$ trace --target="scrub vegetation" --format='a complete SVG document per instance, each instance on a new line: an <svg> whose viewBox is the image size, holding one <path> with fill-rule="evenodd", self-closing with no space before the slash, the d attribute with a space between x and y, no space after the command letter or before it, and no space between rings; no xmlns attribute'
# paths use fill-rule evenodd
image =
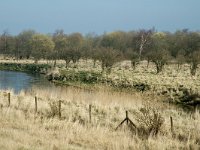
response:
<svg viewBox="0 0 200 150"><path fill-rule="evenodd" d="M198 110L193 113L188 113L171 105L165 104L159 101L159 97L154 96L154 99L150 99L143 97L137 93L132 94L115 92L104 89L97 91L91 91L69 87L64 90L57 88L49 90L36 89L28 92L22 92L16 95L12 93L12 91L0 91L0 112L1 116L0 127L0 149L7 149L73 149L153 149L199 149L200 145L199 137L200 133L200 114ZM129 112L129 118L133 121L137 128L137 130L126 125L126 123L116 130L116 128L121 121L125 118L125 111ZM58 117L58 101L61 100L61 118ZM35 94L38 100L37 114L35 111ZM8 106L8 92L11 92L11 101L9 108ZM170 115L173 119L173 131L171 130L170 119ZM89 104L91 104L91 123L89 119Z"/></svg>
<svg viewBox="0 0 200 150"><path fill-rule="evenodd" d="M200 75L199 71L200 55L200 33L187 30L179 30L174 33L166 32L156 32L155 29L154 29L127 32L119 31L101 35L89 34L84 36L79 33L74 33L67 36L63 30L56 30L54 34L50 35L39 34L32 30L24 31L16 36L12 36L6 30L0 37L0 52L1 56L0 70L6 70L21 71L45 74L46 78L57 85L54 89L43 89L33 88L29 91L21 91L21 93L15 94L11 91L0 91L0 149L51 149L55 150L62 149L137 149L200 149L200 115L199 111L200 99ZM127 110L129 119L133 122L134 126L132 126L126 122L116 130L116 128L126 116ZM8 102L9 97L7 93L11 93L10 106ZM60 86L66 85L66 89L60 90ZM37 110L35 107L35 96L37 100ZM89 114L91 107L91 114Z"/></svg>
<svg viewBox="0 0 200 150"><path fill-rule="evenodd" d="M177 65L177 69L181 68L182 64L187 63L191 66L189 68L191 76L195 76L200 60L200 49L199 45L200 41L200 36L199 32L193 32L186 29L182 30L178 30L174 33L166 32L156 32L155 29L132 31L128 32L118 31L110 33L106 33L102 35L90 34L84 36L79 33L65 34L63 30L57 30L51 35L46 35L38 33L33 30L22 31L19 35L15 36L10 35L8 31L4 31L2 35L0 35L0 53L5 59L8 57L12 57L17 60L33 58L36 64L40 59L50 60L54 60L54 66L56 66L57 60L64 60L67 68L70 62L77 63L81 59L87 60L90 59L94 60L93 61L94 68L97 60L101 62L102 73L110 74L114 65L119 62L126 60L130 60L134 70L143 59L153 63L156 67L156 72L157 74L161 72L166 64L170 62L175 62Z"/></svg>

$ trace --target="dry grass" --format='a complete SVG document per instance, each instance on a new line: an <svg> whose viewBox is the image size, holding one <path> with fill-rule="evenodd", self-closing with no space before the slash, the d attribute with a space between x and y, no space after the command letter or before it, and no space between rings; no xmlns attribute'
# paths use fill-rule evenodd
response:
<svg viewBox="0 0 200 150"><path fill-rule="evenodd" d="M198 110L193 114L190 115L180 110L162 103L157 102L157 99L151 101L151 107L156 108L160 113L164 119L164 123L156 137L150 135L147 139L134 134L125 126L116 131L115 130L116 126L125 118L125 110L128 110L130 118L137 126L141 125L134 119L135 111L139 110L148 100L141 95L135 93L133 94L111 92L103 90L92 92L74 88L58 89L47 89L44 90L40 89L36 89L29 92L22 92L17 95L14 95L11 90L11 107L7 107L7 91L0 91L0 98L0 149L34 149L50 149L54 150L63 149L113 149L117 150L128 149L196 149L200 149L200 114ZM53 117L52 114L53 109L49 106L54 103L53 107L57 107L58 100L62 100L62 119L58 119L57 115ZM35 116L34 109L34 98L35 94L39 97L38 102L38 114ZM172 116L174 120L174 130L176 135L172 136L170 129L170 124L169 117ZM88 105L92 103L92 123L89 123Z"/></svg>
<svg viewBox="0 0 200 150"><path fill-rule="evenodd" d="M124 82L130 84L137 82L135 83L145 83L151 86L154 90L158 91L156 92L162 91L168 88L177 88L181 85L188 89L192 89L194 93L195 91L197 94L200 90L200 71L198 68L196 76L191 76L190 73L190 64L183 64L179 70L176 64L165 65L164 69L163 70L160 74L156 74L156 69L154 64L150 63L148 69L147 66L147 62L145 61L141 62L136 68L134 71L131 67L131 62L129 61L122 61L124 62L117 63L113 66L111 74L105 77L115 82ZM75 64L71 63L70 62L68 70L72 70L76 72L81 71L86 71L101 72L101 63L97 61L96 66L97 67L93 67L93 61L91 60L81 60ZM5 60L6 59L1 59L0 61L3 63L24 63L29 64L34 63L34 60L19 60L19 61L11 59ZM65 62L62 60L57 60L57 67L58 65L61 70L65 70ZM53 61L41 60L37 63L42 64L48 64L46 63L53 65Z"/></svg>
<svg viewBox="0 0 200 150"><path fill-rule="evenodd" d="M0 149L50 149L54 150L63 149L113 149L117 150L128 149L191 149L200 149L200 113L198 110L191 114L187 113L182 110L170 105L161 102L160 97L151 94L151 97L148 97L148 92L142 93L121 93L110 91L106 88L98 91L92 91L67 87L69 88L56 88L54 89L46 87L46 89L40 89L36 88L28 92L22 92L15 96L11 90L11 107L7 107L7 91L0 91ZM189 89L191 88L194 92L199 92L200 86L200 78L199 69L195 77L190 77L189 67L186 63L180 70L175 69L177 65L168 65L161 74L155 75L155 68L152 64L147 70L145 63L141 63L133 72L128 61L114 66L111 74L106 77L119 82L137 82L146 83L152 86L158 92L169 87L177 87L181 85ZM125 126L115 132L115 129L120 122L124 119L126 110L128 110L130 118L138 127L142 129L135 112L148 103L151 108L155 108L160 113L164 120L157 136L151 136L145 137L138 134L136 135ZM80 70L101 72L100 64L97 62L97 68L92 68L93 64L91 60L85 61L81 60L74 69L71 63L73 70L81 71ZM59 100L62 100L62 118L58 120L57 109ZM170 131L170 116L173 116L175 134L173 136ZM34 109L34 97L38 96L38 112L35 116ZM88 105L92 103L92 123L89 123ZM64 62L59 60L58 64L63 70ZM34 63L28 60L24 60L19 63ZM41 61L38 63L46 63L46 61ZM4 62L10 62L10 60L4 60Z"/></svg>

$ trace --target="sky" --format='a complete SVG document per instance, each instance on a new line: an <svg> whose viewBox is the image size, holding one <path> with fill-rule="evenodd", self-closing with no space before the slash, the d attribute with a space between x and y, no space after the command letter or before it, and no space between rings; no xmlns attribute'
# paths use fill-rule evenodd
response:
<svg viewBox="0 0 200 150"><path fill-rule="evenodd" d="M200 0L0 0L0 34L6 30L11 34L17 35L24 30L33 29L41 33L54 33L58 29L63 29L65 33L69 34L75 32L79 32L83 34L91 33L102 34L106 32L120 31L129 31L143 29L149 29L153 27L158 31L168 31L173 32L179 29L188 29L194 31L200 30Z"/></svg>

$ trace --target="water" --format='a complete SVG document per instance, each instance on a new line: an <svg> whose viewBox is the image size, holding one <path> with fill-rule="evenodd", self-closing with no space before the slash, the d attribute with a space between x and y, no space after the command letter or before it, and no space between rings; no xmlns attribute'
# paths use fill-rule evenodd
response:
<svg viewBox="0 0 200 150"><path fill-rule="evenodd" d="M51 86L51 83L44 78L46 77L39 75L35 75L22 72L10 71L0 71L0 90L9 90L11 89L15 92L13 93L18 93L22 90L26 91L27 90L31 89L34 86L38 87L37 86L41 88L42 87L47 87Z"/></svg>

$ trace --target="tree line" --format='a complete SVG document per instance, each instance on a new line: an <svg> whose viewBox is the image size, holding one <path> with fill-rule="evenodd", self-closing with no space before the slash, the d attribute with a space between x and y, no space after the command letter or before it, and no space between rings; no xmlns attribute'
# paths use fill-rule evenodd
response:
<svg viewBox="0 0 200 150"><path fill-rule="evenodd" d="M191 75L195 75L200 61L200 32L189 31L188 29L178 30L174 33L168 32L156 32L154 28L146 30L142 28L142 30L126 32L120 31L102 34L104 35L88 34L84 36L80 33L65 34L63 30L57 30L52 34L42 34L32 30L23 31L15 36L9 34L8 31L4 31L0 36L0 54L5 57L13 57L16 59L34 59L36 63L41 59L54 60L54 65L56 65L56 60L65 60L67 68L70 62L76 63L80 59L92 59L95 67L96 61L100 61L102 65L102 72L110 73L113 65L117 62L125 60L130 60L133 68L134 69L141 60L146 60L155 64L157 72L158 73L162 71L165 64L172 61L177 63L179 69L183 63L189 63Z"/></svg>

